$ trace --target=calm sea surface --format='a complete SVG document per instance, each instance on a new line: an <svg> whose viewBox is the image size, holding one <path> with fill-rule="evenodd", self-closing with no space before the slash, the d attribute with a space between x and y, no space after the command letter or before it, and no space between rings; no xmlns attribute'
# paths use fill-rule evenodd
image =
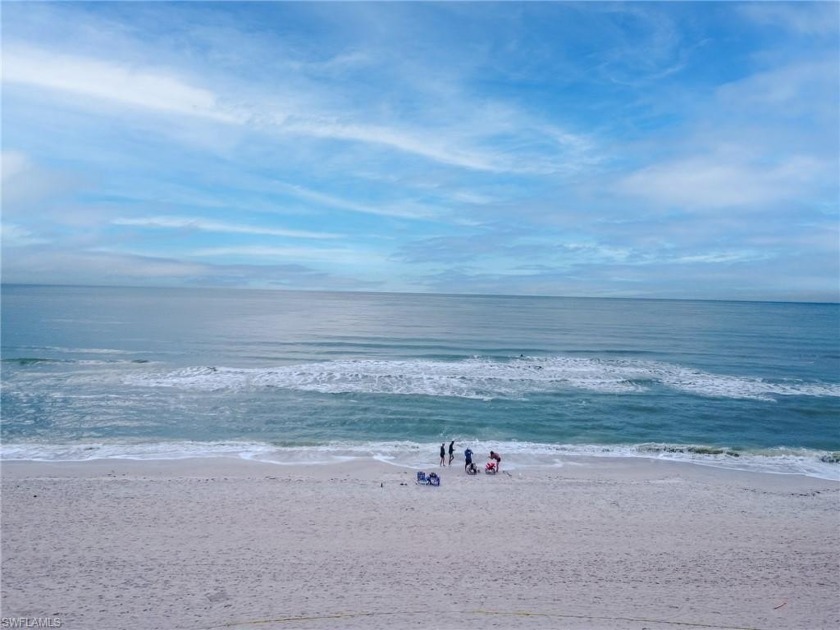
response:
<svg viewBox="0 0 840 630"><path fill-rule="evenodd" d="M468 445L479 454L492 449L502 452L508 468L563 465L581 455L649 457L690 460L710 465L838 478L840 451L840 305L814 304L666 301L521 297L62 287L2 286L2 456L6 459L76 460L111 457L166 458L196 455L228 455L282 462L315 463L370 456L404 466L436 465L440 442L454 440L459 453Z"/></svg>

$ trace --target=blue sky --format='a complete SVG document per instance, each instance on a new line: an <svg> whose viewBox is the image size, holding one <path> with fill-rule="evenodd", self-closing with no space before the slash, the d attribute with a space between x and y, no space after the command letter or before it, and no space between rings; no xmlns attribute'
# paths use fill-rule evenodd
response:
<svg viewBox="0 0 840 630"><path fill-rule="evenodd" d="M2 270L4 282L640 297L838 301L840 279L838 107L840 100L840 3L234 3L2 3Z"/></svg>

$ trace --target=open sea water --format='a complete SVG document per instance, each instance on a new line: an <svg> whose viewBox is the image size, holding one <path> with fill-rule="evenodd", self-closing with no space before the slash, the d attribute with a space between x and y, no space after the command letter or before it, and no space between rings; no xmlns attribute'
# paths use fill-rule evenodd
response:
<svg viewBox="0 0 840 630"><path fill-rule="evenodd" d="M2 286L2 459L11 460L163 459L196 456L234 456L282 463L315 464L370 457L410 468L437 465L440 443L455 440L458 457L468 445L481 460L491 448L502 453L505 469L565 465L582 456L637 457L683 460L712 466L840 479L840 304L810 304L231 290L8 286Z"/></svg>

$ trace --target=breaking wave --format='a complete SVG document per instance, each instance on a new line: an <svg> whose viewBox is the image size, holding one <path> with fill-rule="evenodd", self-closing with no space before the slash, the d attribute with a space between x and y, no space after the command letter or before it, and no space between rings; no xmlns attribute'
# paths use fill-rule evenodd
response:
<svg viewBox="0 0 840 630"><path fill-rule="evenodd" d="M419 395L481 399L508 398L517 399L536 394L548 394L574 390L620 394L646 391L657 386L699 396L772 401L781 396L840 397L840 384L723 375L671 364L651 361L567 357L534 358L524 357L507 361L477 358L453 362L426 360L342 360L265 368L190 367L162 373L134 374L126 379L126 384L147 387L167 387L188 390L218 391L223 390L237 391L272 388L335 394L364 394Z"/></svg>

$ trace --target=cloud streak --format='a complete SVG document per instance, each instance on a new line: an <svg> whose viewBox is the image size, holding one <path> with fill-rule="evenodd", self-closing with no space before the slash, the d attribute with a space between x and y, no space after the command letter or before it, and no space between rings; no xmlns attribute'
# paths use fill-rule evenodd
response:
<svg viewBox="0 0 840 630"><path fill-rule="evenodd" d="M274 236L298 239L339 239L343 235L325 232L318 232L236 224L193 218L166 216L157 216L155 217L129 218L118 218L112 221L113 225L121 226L140 227L159 229L172 229L186 231L194 230L230 234L240 234Z"/></svg>
<svg viewBox="0 0 840 630"><path fill-rule="evenodd" d="M461 130L439 126L433 135L404 127L343 120L330 113L295 109L272 113L272 104L258 102L223 105L225 97L209 89L192 84L170 69L154 68L58 53L47 50L23 46L12 46L3 51L2 82L11 85L17 84L84 97L92 107L99 103L145 110L156 114L193 117L227 125L257 127L276 133L373 145L423 158L444 165L494 173L551 173L561 168L562 160L533 154L528 161L518 160L507 151L487 151L476 147L475 128L461 126ZM552 131L540 134L551 141L548 152L560 155L566 146L574 145L579 150L584 142L568 133Z"/></svg>
<svg viewBox="0 0 840 630"><path fill-rule="evenodd" d="M194 116L224 123L239 124L243 123L243 117L220 107L218 97L208 90L188 84L172 73L162 70L127 66L99 59L52 53L46 50L23 47L10 47L3 50L2 81L9 84L21 84L54 91L67 92L91 99L106 101L125 106L141 108L168 114Z"/></svg>
<svg viewBox="0 0 840 630"><path fill-rule="evenodd" d="M713 156L683 159L651 166L626 176L618 182L618 188L624 193L650 201L658 206L675 207L701 212L734 209L764 211L768 205L797 199L830 176L832 165L820 162L810 157L793 155L778 164L760 164L758 159L751 163Z"/></svg>

